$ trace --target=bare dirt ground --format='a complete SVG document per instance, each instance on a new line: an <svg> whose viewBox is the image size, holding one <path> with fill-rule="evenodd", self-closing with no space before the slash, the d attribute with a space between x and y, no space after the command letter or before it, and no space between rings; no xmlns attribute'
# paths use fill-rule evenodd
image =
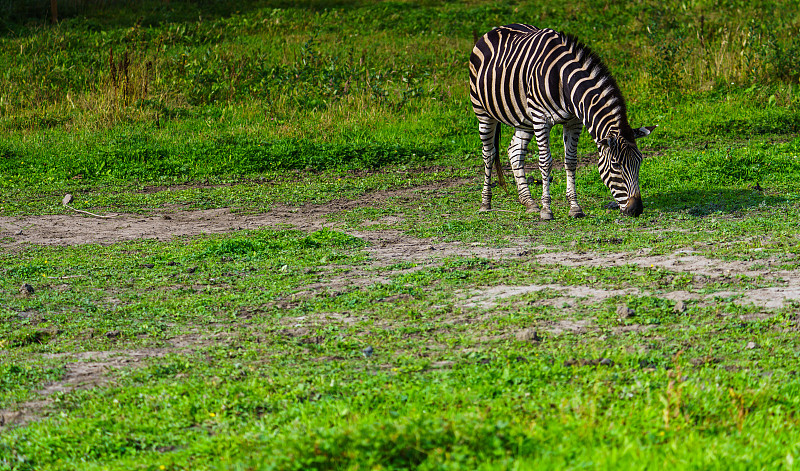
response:
<svg viewBox="0 0 800 471"><path fill-rule="evenodd" d="M455 242L442 242L413 238L397 230L364 231L349 232L367 241L372 268L379 268L402 262L414 262L415 270L440 263L444 258L456 256L479 257L493 260L510 259L528 260L532 258L543 264L569 266L597 266L634 265L644 267L661 267L673 271L705 276L712 279L745 275L776 282L776 287L702 295L681 291L647 293L635 288L608 290L586 286L565 286L549 284L524 286L496 286L466 291L455 301L462 309L475 311L492 310L501 300L547 289L560 294L546 301L555 306L594 303L616 296L650 294L678 301L713 303L716 297L730 297L738 304L752 304L764 310L776 309L800 299L800 273L772 269L773 260L727 262L704 257L686 250L666 255L650 255L645 252L616 254L564 252L547 252L545 247L532 247L524 240L503 249ZM355 200L340 200L325 204L296 207L276 205L268 212L257 214L234 213L227 208L191 211L168 207L151 215L119 214L109 220L74 214L0 218L0 250L13 252L27 245L56 245L107 244L138 239L168 240L176 237L220 233L267 227L291 227L307 231L337 227L326 219L327 215L350 209L378 204L390 197L418 198L421 190L442 188L441 183L431 186L371 193ZM169 346L157 349L87 352L64 355L67 360L65 378L42 389L38 399L17 405L14 410L0 411L0 432L5 427L24 424L41 416L53 393L104 385L113 369L142 365L147 359L160 357L169 352L191 350L220 339L209 340L200 334L171 339ZM325 288L369 285L383 280L379 270L352 269L339 279L326 282ZM582 332L592 328L591 321L559 322L540 327L553 335L567 331ZM390 225L399 220L389 217L377 222ZM323 286L301 287L310 294ZM445 185L464 185L461 178Z"/></svg>
<svg viewBox="0 0 800 471"><path fill-rule="evenodd" d="M14 249L25 244L62 246L88 244L106 245L124 241L140 239L168 240L181 236L227 233L233 231L287 225L300 230L311 231L333 226L324 219L326 215L355 208L372 206L394 197L417 197L420 192L462 185L471 181L470 179L455 179L448 182L419 186L412 188L371 192L359 198L335 200L327 204L298 206L274 205L270 211L259 214L232 213L229 208L190 211L168 206L150 215L128 214L110 214L111 219L101 219L75 213L25 217L0 217L0 249Z"/></svg>
<svg viewBox="0 0 800 471"><path fill-rule="evenodd" d="M75 353L46 354L41 357L49 359L60 358L66 360L63 377L40 390L36 399L18 404L14 409L6 410L0 409L0 432L11 426L20 426L39 419L51 403L55 394L93 388L107 384L113 371L124 368L134 368L145 364L150 358L158 358L175 351L191 351L214 342L224 341L230 334L221 333L211 334L187 334L171 339L165 348L148 348L133 350L88 351Z"/></svg>

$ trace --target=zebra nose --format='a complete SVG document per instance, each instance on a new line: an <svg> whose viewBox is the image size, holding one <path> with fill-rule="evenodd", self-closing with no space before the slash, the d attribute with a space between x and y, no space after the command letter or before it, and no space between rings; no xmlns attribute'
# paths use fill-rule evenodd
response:
<svg viewBox="0 0 800 471"><path fill-rule="evenodd" d="M633 195L628 198L628 201L622 211L626 216L630 216L637 217L643 212L643 206L641 198L639 195Z"/></svg>

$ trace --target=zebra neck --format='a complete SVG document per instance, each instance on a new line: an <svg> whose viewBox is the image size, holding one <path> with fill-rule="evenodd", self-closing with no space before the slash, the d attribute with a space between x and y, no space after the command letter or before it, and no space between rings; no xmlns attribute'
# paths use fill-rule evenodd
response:
<svg viewBox="0 0 800 471"><path fill-rule="evenodd" d="M564 86L564 98L567 104L572 107L572 113L579 118L591 136L598 141L614 133L627 136L630 132L630 128L628 124L625 101L614 79L603 70L593 64L581 64L577 62L571 67L565 67L562 82Z"/></svg>
<svg viewBox="0 0 800 471"><path fill-rule="evenodd" d="M596 142L612 134L621 135L629 128L627 121L624 104L617 100L615 96L609 96L601 90L583 94L580 100L573 103L575 114L581 121Z"/></svg>

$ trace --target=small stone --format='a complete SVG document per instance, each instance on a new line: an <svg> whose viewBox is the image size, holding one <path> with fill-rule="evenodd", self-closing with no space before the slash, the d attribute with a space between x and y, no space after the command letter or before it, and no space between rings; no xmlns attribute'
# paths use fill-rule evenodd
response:
<svg viewBox="0 0 800 471"><path fill-rule="evenodd" d="M66 206L67 205L73 202L73 196L70 194L66 194L62 200L62 204Z"/></svg>
<svg viewBox="0 0 800 471"><path fill-rule="evenodd" d="M687 307L684 301L682 300L678 300L675 304L673 308L673 311L677 313L682 313L686 311Z"/></svg>
<svg viewBox="0 0 800 471"><path fill-rule="evenodd" d="M187 273L191 274L195 273L198 267L194 266L196 267L191 267L187 269Z"/></svg>
<svg viewBox="0 0 800 471"><path fill-rule="evenodd" d="M745 347L746 349L751 350L759 347L758 346L755 342L750 341L750 342L747 343Z"/></svg>
<svg viewBox="0 0 800 471"><path fill-rule="evenodd" d="M540 342L542 339L537 333L535 329L525 329L516 333L516 339L520 341L531 342Z"/></svg>
<svg viewBox="0 0 800 471"><path fill-rule="evenodd" d="M373 347L372 346L368 346L362 350L362 354L363 353L365 357L369 357L373 355L374 351Z"/></svg>
<svg viewBox="0 0 800 471"><path fill-rule="evenodd" d="M110 339L115 339L119 337L120 337L121 332L118 330L113 330L105 333L105 336Z"/></svg>
<svg viewBox="0 0 800 471"><path fill-rule="evenodd" d="M33 295L35 290L34 289L30 284L26 283L22 285L20 289L20 293L25 296L29 296Z"/></svg>
<svg viewBox="0 0 800 471"><path fill-rule="evenodd" d="M627 319L635 316L635 310L631 309L626 305L618 305L616 311L616 313L619 319Z"/></svg>
<svg viewBox="0 0 800 471"><path fill-rule="evenodd" d="M600 365L605 366L613 366L614 364L615 363L611 360L607 358L602 358L599 363Z"/></svg>

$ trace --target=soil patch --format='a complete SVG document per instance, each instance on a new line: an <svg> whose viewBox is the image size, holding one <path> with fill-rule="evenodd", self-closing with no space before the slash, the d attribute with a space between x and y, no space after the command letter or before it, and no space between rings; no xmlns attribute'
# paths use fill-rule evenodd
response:
<svg viewBox="0 0 800 471"><path fill-rule="evenodd" d="M40 396L33 400L18 404L14 410L0 410L0 432L6 427L23 425L40 417L52 402L51 396L56 393L84 389L88 389L106 384L109 380L109 373L114 370L127 367L134 367L140 364L148 358L163 356L167 350L159 349L147 349L135 351L101 351L64 354L43 355L47 358L65 358L69 360L64 366L65 373L61 380L49 384L37 392Z"/></svg>
<svg viewBox="0 0 800 471"><path fill-rule="evenodd" d="M639 290L634 288L613 290L605 290L582 286L565 286L554 284L546 285L512 286L500 285L481 291L476 290L471 292L469 297L460 306L467 308L480 308L487 309L495 307L501 299L549 290L555 291L559 293L558 299L565 303L567 297L574 302L576 298L580 299L589 304L601 301L616 296L622 296L630 294L638 294Z"/></svg>
<svg viewBox="0 0 800 471"><path fill-rule="evenodd" d="M787 276L792 276L794 272L755 268L779 263L778 260L769 259L753 261L727 261L712 259L697 255L689 250L682 250L668 255L648 255L644 253L610 253L606 254L589 252L553 252L537 254L536 259L543 264L554 264L566 266L601 267L633 265L643 267L658 267L677 272L682 272L706 276L711 278L743 275L752 277L763 276L768 272L776 277Z"/></svg>
<svg viewBox="0 0 800 471"><path fill-rule="evenodd" d="M93 351L74 353L44 354L44 358L59 358L65 360L64 375L60 380L47 385L38 392L38 398L15 405L13 410L0 410L0 432L9 427L23 425L40 419L51 404L53 394L93 388L107 384L111 381L113 371L124 368L136 368L145 365L150 358L159 358L176 351L184 352L198 349L208 345L215 344L234 335L222 332L213 334L190 333L167 339L167 346L162 348L148 348L132 350Z"/></svg>
<svg viewBox="0 0 800 471"><path fill-rule="evenodd" d="M389 198L404 197L415 199L422 197L421 193L473 183L473 179L460 178L416 187L372 192L355 199L338 199L325 204L294 206L275 204L267 213L235 213L228 208L188 211L173 207L166 207L148 215L132 214L120 214L110 219L99 219L73 213L24 217L0 217L0 249L12 249L26 244L63 246L89 244L107 245L119 242L140 239L169 240L176 237L206 234L215 234L266 227L289 226L306 231L311 231L334 225L328 222L326 216L350 209L380 205Z"/></svg>

